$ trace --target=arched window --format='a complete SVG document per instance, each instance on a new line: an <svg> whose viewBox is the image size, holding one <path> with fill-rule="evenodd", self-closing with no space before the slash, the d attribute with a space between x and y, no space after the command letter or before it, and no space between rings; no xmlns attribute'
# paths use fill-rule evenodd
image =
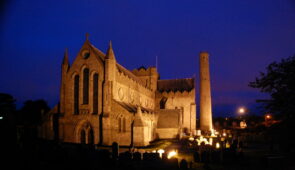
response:
<svg viewBox="0 0 295 170"><path fill-rule="evenodd" d="M80 138L81 144L86 144L86 134L84 129L81 130Z"/></svg>
<svg viewBox="0 0 295 170"><path fill-rule="evenodd" d="M118 131L119 133L124 132L126 132L126 118L121 115L118 119Z"/></svg>
<svg viewBox="0 0 295 170"><path fill-rule="evenodd" d="M88 135L88 144L92 145L93 143L94 145L94 136L93 131L94 130L90 129Z"/></svg>
<svg viewBox="0 0 295 170"><path fill-rule="evenodd" d="M122 119L122 132L126 132L126 121L125 117L123 118Z"/></svg>
<svg viewBox="0 0 295 170"><path fill-rule="evenodd" d="M88 104L89 98L89 69L87 68L85 68L83 72L83 104Z"/></svg>
<svg viewBox="0 0 295 170"><path fill-rule="evenodd" d="M97 114L98 112L98 75L96 72L93 76L93 114Z"/></svg>
<svg viewBox="0 0 295 170"><path fill-rule="evenodd" d="M74 114L79 114L79 75L76 75L74 78Z"/></svg>
<svg viewBox="0 0 295 170"><path fill-rule="evenodd" d="M122 121L121 123L122 118L120 116L118 119L118 132L122 132Z"/></svg>
<svg viewBox="0 0 295 170"><path fill-rule="evenodd" d="M163 97L160 102L160 109L165 109L165 107L167 99L166 97Z"/></svg>

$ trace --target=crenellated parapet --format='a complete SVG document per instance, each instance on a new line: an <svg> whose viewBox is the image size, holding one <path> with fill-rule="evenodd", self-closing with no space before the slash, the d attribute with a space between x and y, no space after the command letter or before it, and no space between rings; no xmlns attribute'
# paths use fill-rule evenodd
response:
<svg viewBox="0 0 295 170"><path fill-rule="evenodd" d="M152 89L154 91L156 91L157 87L157 82L159 78L159 75L157 71L156 67L152 67L146 68L142 66L143 67L141 67L137 69L132 70L132 73L138 77L144 83L145 87Z"/></svg>
<svg viewBox="0 0 295 170"><path fill-rule="evenodd" d="M126 69L122 66L118 64L117 65L117 70L116 74L118 77L117 76L117 81L122 81L127 83L124 84L132 83L137 85L138 86L142 86L140 87L141 89L139 90L145 90L147 93L147 91L152 92L152 89L147 87L142 80L133 74L133 73Z"/></svg>
<svg viewBox="0 0 295 170"><path fill-rule="evenodd" d="M132 70L132 74L133 73L137 76L150 76L158 74L156 67L150 67L146 68L142 66L143 67L141 67L137 69Z"/></svg>
<svg viewBox="0 0 295 170"><path fill-rule="evenodd" d="M166 91L162 92L158 92L156 93L156 97L160 96L164 96L169 98L172 97L189 97L193 95L195 95L195 89L193 89L189 91L168 91L168 92Z"/></svg>

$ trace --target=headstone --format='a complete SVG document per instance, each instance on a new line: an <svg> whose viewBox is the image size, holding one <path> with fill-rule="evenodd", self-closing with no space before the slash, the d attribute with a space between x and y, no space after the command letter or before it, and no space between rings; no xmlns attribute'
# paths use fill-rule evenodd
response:
<svg viewBox="0 0 295 170"><path fill-rule="evenodd" d="M188 164L186 160L184 159L182 159L180 163L180 169L183 170L187 170L188 168Z"/></svg>
<svg viewBox="0 0 295 170"><path fill-rule="evenodd" d="M115 161L116 160L118 159L119 151L119 147L118 143L114 142L113 141L112 148L112 157Z"/></svg>
<svg viewBox="0 0 295 170"><path fill-rule="evenodd" d="M141 161L141 153L140 152L136 152L134 153L133 154L133 160L136 161Z"/></svg>

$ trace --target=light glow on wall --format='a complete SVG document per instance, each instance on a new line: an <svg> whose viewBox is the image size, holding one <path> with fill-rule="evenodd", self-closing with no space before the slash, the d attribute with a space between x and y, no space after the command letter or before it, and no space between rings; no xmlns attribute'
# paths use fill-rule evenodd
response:
<svg viewBox="0 0 295 170"><path fill-rule="evenodd" d="M162 149L159 149L157 152L159 153L161 158L162 158L162 154L166 152Z"/></svg>
<svg viewBox="0 0 295 170"><path fill-rule="evenodd" d="M220 148L220 144L218 143L216 143L216 149L219 149Z"/></svg>
<svg viewBox="0 0 295 170"><path fill-rule="evenodd" d="M177 153L176 151L170 151L168 154L167 158L170 159L178 154Z"/></svg>

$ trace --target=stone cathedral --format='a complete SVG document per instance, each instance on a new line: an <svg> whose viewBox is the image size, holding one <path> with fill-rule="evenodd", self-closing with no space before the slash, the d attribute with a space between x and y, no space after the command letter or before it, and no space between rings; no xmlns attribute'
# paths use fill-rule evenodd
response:
<svg viewBox="0 0 295 170"><path fill-rule="evenodd" d="M61 68L60 101L52 110L43 117L43 122L40 128L40 137L51 140L57 139L62 142L93 144L110 145L114 142L124 146L146 146L152 141L158 139L164 139L179 138L184 134L190 134L196 130L196 111L195 88L195 78L161 80L156 67L142 67L132 70L127 69L116 61L116 57L111 42L105 54L91 44L87 36L86 40L72 64L68 62L68 51L65 52Z"/></svg>

